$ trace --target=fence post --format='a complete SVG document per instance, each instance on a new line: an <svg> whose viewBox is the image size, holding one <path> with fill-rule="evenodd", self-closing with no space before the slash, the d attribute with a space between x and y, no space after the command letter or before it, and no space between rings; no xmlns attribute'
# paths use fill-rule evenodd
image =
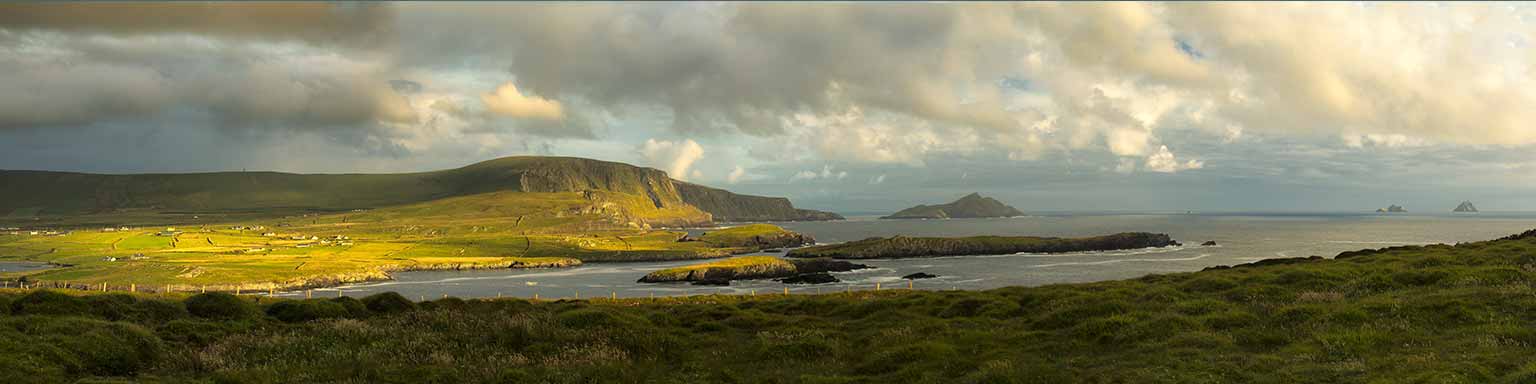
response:
<svg viewBox="0 0 1536 384"><path fill-rule="evenodd" d="M131 282L130 287L130 293L136 293L136 284L132 284Z"/></svg>
<svg viewBox="0 0 1536 384"><path fill-rule="evenodd" d="M534 293L533 297L533 301L538 301L539 299L539 295L538 293Z"/></svg>
<svg viewBox="0 0 1536 384"><path fill-rule="evenodd" d="M616 291L611 291L610 299L612 300L616 300Z"/></svg>
<svg viewBox="0 0 1536 384"><path fill-rule="evenodd" d="M755 297L755 289L753 289L750 291L750 295L754 297Z"/></svg>
<svg viewBox="0 0 1536 384"><path fill-rule="evenodd" d="M498 291L496 296L498 299L502 298L502 292Z"/></svg>
<svg viewBox="0 0 1536 384"><path fill-rule="evenodd" d="M787 296L789 295L789 291L787 287L784 287L783 290L784 295Z"/></svg>
<svg viewBox="0 0 1536 384"><path fill-rule="evenodd" d="M908 285L907 289L912 290L913 288L913 281L911 280L909 280L907 285Z"/></svg>
<svg viewBox="0 0 1536 384"><path fill-rule="evenodd" d="M305 299L311 299L313 290L311 288L310 290L306 290L305 295Z"/></svg>

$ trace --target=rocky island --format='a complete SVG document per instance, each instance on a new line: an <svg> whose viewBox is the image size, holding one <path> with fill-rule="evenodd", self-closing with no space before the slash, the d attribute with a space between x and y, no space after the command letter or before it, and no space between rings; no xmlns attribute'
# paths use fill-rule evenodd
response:
<svg viewBox="0 0 1536 384"><path fill-rule="evenodd" d="M1479 210L1469 201L1463 201L1461 204L1454 208L1452 212L1459 213L1475 213Z"/></svg>
<svg viewBox="0 0 1536 384"><path fill-rule="evenodd" d="M866 265L827 259L814 259L792 260L771 256L745 256L661 270L650 273L637 281L642 283L691 282L697 285L729 285L729 281L759 279L782 279L787 283L825 283L838 282L834 277L821 275L831 272L842 272L870 268Z"/></svg>
<svg viewBox="0 0 1536 384"><path fill-rule="evenodd" d="M880 219L933 219L956 218L978 218L1022 216L1024 213L995 199L982 196L977 193L972 193L950 203L937 205L920 205L902 210L890 215L882 217Z"/></svg>
<svg viewBox="0 0 1536 384"><path fill-rule="evenodd" d="M1395 205L1391 205L1386 208L1380 208L1375 211L1378 213L1404 213L1408 212L1401 206Z"/></svg>
<svg viewBox="0 0 1536 384"><path fill-rule="evenodd" d="M1133 232L1093 237L1071 238L1016 236L980 236L951 238L898 236L887 238L876 237L852 242L808 247L789 251L786 256L792 258L815 258L860 259L929 257L972 255L991 255L1021 253L1055 253L1120 250L1181 245L1167 235L1142 232Z"/></svg>

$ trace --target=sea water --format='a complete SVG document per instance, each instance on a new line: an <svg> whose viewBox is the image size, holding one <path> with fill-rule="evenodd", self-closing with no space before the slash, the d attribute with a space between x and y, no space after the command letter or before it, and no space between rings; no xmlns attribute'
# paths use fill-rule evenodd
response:
<svg viewBox="0 0 1536 384"><path fill-rule="evenodd" d="M843 282L817 285L787 285L769 280L737 281L728 287L696 286L680 283L651 284L635 282L650 271L697 263L702 261L591 263L574 268L458 271L429 271L397 273L395 280L338 287L342 294L354 296L394 290L413 299L447 296L465 297L582 298L617 296L634 297L713 294L781 294L786 287L796 294L853 290L907 288L904 275L923 271L940 277L913 281L914 289L978 289L1126 279L1152 274L1197 271L1205 267L1245 263L1271 258L1318 256L1330 257L1344 251L1393 246L1488 240L1536 228L1536 213L1484 213L1472 215L1334 214L1153 214L1065 213L1010 218L925 220L879 220L872 217L853 217L846 221L777 223L785 228L814 236L821 243L845 242L876 236L943 236L1010 235L1075 237L1139 231L1169 234L1184 246L1120 251L1059 254L1015 254L856 261L876 268L835 274ZM1205 241L1216 241L1216 246L1200 246Z"/></svg>

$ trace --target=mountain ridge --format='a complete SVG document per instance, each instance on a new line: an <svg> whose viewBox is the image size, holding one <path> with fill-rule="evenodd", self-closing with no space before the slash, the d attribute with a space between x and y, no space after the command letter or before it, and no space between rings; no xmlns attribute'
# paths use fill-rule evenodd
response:
<svg viewBox="0 0 1536 384"><path fill-rule="evenodd" d="M570 192L600 190L646 196L657 209L690 204L712 215L712 219L730 221L755 220L792 221L813 219L841 219L836 214L795 208L787 199L739 194L671 179L664 171L617 162L572 157L514 156L483 161L457 168L424 172L375 174L353 173L331 174L304 174L263 171L237 172L117 174L12 170L0 171L0 207L0 215L59 215L105 212L127 209L156 209L222 211L284 208L326 210L362 209L401 205L452 197L502 191L533 192ZM690 192L680 193L680 184Z"/></svg>

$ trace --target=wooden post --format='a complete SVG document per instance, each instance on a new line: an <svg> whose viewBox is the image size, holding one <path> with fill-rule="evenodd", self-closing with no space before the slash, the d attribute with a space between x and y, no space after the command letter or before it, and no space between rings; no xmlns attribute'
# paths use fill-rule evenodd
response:
<svg viewBox="0 0 1536 384"><path fill-rule="evenodd" d="M789 295L789 291L787 287L784 287L783 290L784 295L787 296Z"/></svg>
<svg viewBox="0 0 1536 384"><path fill-rule="evenodd" d="M496 296L498 299L502 298L502 292L498 291Z"/></svg>
<svg viewBox="0 0 1536 384"><path fill-rule="evenodd" d="M538 301L539 299L539 294L537 293L536 292L533 296L533 301Z"/></svg>
<svg viewBox="0 0 1536 384"><path fill-rule="evenodd" d="M655 299L654 292L649 292L648 295L651 300L653 300Z"/></svg>
<svg viewBox="0 0 1536 384"><path fill-rule="evenodd" d="M907 289L912 290L913 288L913 281L911 280L909 280L907 285L908 285Z"/></svg>
<svg viewBox="0 0 1536 384"><path fill-rule="evenodd" d="M338 288L337 291L337 298L344 297L344 291L343 291Z"/></svg>
<svg viewBox="0 0 1536 384"><path fill-rule="evenodd" d="M443 295L442 293L442 299L444 299L448 298L448 296L445 292Z"/></svg>
<svg viewBox="0 0 1536 384"><path fill-rule="evenodd" d="M876 285L875 289L876 291L880 291L881 289L881 283L877 282Z"/></svg>
<svg viewBox="0 0 1536 384"><path fill-rule="evenodd" d="M419 301L424 302L425 300L424 294L419 296Z"/></svg>
<svg viewBox="0 0 1536 384"><path fill-rule="evenodd" d="M845 285L846 290L846 294L847 293L851 294L851 284L849 285Z"/></svg>
<svg viewBox="0 0 1536 384"><path fill-rule="evenodd" d="M610 299L612 300L616 300L616 291L611 291Z"/></svg>
<svg viewBox="0 0 1536 384"><path fill-rule="evenodd" d="M164 292L165 294L169 294L172 292L171 285L169 284L167 284Z"/></svg>
<svg viewBox="0 0 1536 384"><path fill-rule="evenodd" d="M580 299L579 290L573 290L575 295L574 297L579 300Z"/></svg>
<svg viewBox="0 0 1536 384"><path fill-rule="evenodd" d="M132 293L136 293L136 284L130 284L130 292Z"/></svg>
<svg viewBox="0 0 1536 384"><path fill-rule="evenodd" d="M752 289L750 292L751 296L755 297L755 289Z"/></svg>
<svg viewBox="0 0 1536 384"><path fill-rule="evenodd" d="M103 292L107 292L108 291L108 287L107 283L102 283L101 291Z"/></svg>
<svg viewBox="0 0 1536 384"><path fill-rule="evenodd" d="M206 293L206 287L207 286L204 285L200 286L200 293Z"/></svg>
<svg viewBox="0 0 1536 384"><path fill-rule="evenodd" d="M237 285L235 289L235 295L241 295L243 286L241 286Z"/></svg>
<svg viewBox="0 0 1536 384"><path fill-rule="evenodd" d="M313 290L311 288L310 290L306 290L305 295L305 299L311 299Z"/></svg>

